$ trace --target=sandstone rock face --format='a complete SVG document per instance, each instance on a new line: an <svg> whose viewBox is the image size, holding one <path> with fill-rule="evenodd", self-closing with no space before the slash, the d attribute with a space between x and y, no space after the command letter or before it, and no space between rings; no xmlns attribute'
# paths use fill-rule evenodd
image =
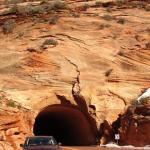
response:
<svg viewBox="0 0 150 150"><path fill-rule="evenodd" d="M32 131L31 131L33 124L33 120L31 119L35 117L34 116L32 112L26 110L22 110L12 109L4 107L2 109L0 106L0 146L1 150L5 149L12 150L19 150L20 148L20 144L23 143L24 140L27 135L32 135Z"/></svg>
<svg viewBox="0 0 150 150"><path fill-rule="evenodd" d="M23 108L38 112L46 106L56 104L61 104L60 99L55 95L64 95L68 103L75 105L82 109L83 104L78 104L74 99L72 95L73 88L78 93L83 96L86 107L97 123L97 129L103 121L107 120L110 124L118 118L118 114L123 113L126 107L132 103L143 91L149 87L150 75L150 31L149 26L150 15L146 6L150 6L145 1L142 6L136 5L137 1L133 4L131 4L132 1L122 5L115 3L99 4L94 1L85 2L88 6L82 1L75 1L67 0L68 5L68 9L58 10L53 13L36 14L18 15L14 14L6 15L2 15L8 8L1 0L0 13L0 90L2 93L1 99L3 99L1 106L11 107L22 106ZM13 125L11 129L7 131L8 136L14 134L19 128ZM13 26L4 27L9 19ZM28 3L18 4L25 7ZM33 2L33 5L39 5L39 2ZM12 32L4 32L4 29ZM14 102L15 106L8 102Z"/></svg>
<svg viewBox="0 0 150 150"><path fill-rule="evenodd" d="M121 113L130 102L138 97L143 89L149 87L149 72L150 74L149 48L145 46L150 40L148 29L150 16L148 12L139 8L134 8L118 9L114 5L114 10L107 13L105 7L91 7L85 11L77 12L82 16L78 17L74 17L75 9L71 12L63 11L58 14L59 18L58 22L54 25L42 22L42 20L50 19L54 16L41 16L41 18L36 18L21 16L15 16L13 17L16 22L16 25L12 33L7 35L2 33L2 27L0 34L0 47L1 51L0 56L0 73L0 89L6 94L7 98L18 102L25 107L35 110L39 110L44 107L50 104L59 104L60 102L55 95L55 93L66 96L74 105L75 103L71 95L72 83L76 81L77 76L79 75L79 79L81 94L85 97L87 105L94 105L96 108L97 118L97 122L102 122L105 118L111 122L117 118L118 113ZM50 45L44 50L40 48L46 39L52 39L58 43L58 44L54 46ZM6 17L1 17L0 25L8 19ZM118 23L120 19L124 19L124 24ZM138 13L141 16L134 16ZM123 16L125 12L127 16ZM106 18L110 15L109 19Z"/></svg>
<svg viewBox="0 0 150 150"><path fill-rule="evenodd" d="M133 107L129 107L127 111L121 118L120 125L122 126L119 129L119 130L121 137L120 144L127 145L142 146L149 145L150 141L150 122L150 105L139 105L141 106Z"/></svg>

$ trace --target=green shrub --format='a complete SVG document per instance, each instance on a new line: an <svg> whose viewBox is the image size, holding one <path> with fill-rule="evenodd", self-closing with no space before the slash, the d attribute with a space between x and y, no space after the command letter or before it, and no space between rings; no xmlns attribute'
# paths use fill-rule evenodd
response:
<svg viewBox="0 0 150 150"><path fill-rule="evenodd" d="M106 8L106 11L109 13L113 12L112 11L111 7L107 7L109 8Z"/></svg>
<svg viewBox="0 0 150 150"><path fill-rule="evenodd" d="M95 4L96 7L98 7L102 5L103 4L99 1L96 1Z"/></svg>
<svg viewBox="0 0 150 150"><path fill-rule="evenodd" d="M7 102L7 106L10 107L16 107L16 106L15 102L10 100L10 101Z"/></svg>
<svg viewBox="0 0 150 150"><path fill-rule="evenodd" d="M22 6L16 5L12 7L11 7L9 11L8 10L8 14L12 14L27 15L31 15L37 13L39 13L39 6L33 7L32 5Z"/></svg>
<svg viewBox="0 0 150 150"><path fill-rule="evenodd" d="M99 29L101 30L105 28L108 28L112 25L108 24L103 24L105 23L101 24L100 23Z"/></svg>
<svg viewBox="0 0 150 150"><path fill-rule="evenodd" d="M146 49L150 49L150 42L149 42L145 44Z"/></svg>
<svg viewBox="0 0 150 150"><path fill-rule="evenodd" d="M44 10L43 9L39 4L39 6L35 6L33 7L32 5L28 5L26 6L18 6L17 9L17 14L26 15L32 15L36 14L43 13Z"/></svg>
<svg viewBox="0 0 150 150"><path fill-rule="evenodd" d="M67 4L64 2L60 0L55 0L50 3L46 2L48 3L43 3L42 6L43 10L46 12L59 11L57 10L66 9L67 8Z"/></svg>
<svg viewBox="0 0 150 150"><path fill-rule="evenodd" d="M22 3L24 1L22 0L5 0L5 4L7 5L12 4Z"/></svg>
<svg viewBox="0 0 150 150"><path fill-rule="evenodd" d="M107 21L110 21L114 18L110 15L106 14L102 16L103 19Z"/></svg>
<svg viewBox="0 0 150 150"><path fill-rule="evenodd" d="M47 49L49 45L53 46L57 46L58 44L58 42L56 40L52 39L46 39L41 46L42 49Z"/></svg>
<svg viewBox="0 0 150 150"><path fill-rule="evenodd" d="M125 22L125 19L123 18L119 18L117 22L117 23L122 24L126 23Z"/></svg>
<svg viewBox="0 0 150 150"><path fill-rule="evenodd" d="M60 0L54 0L51 5L52 5L52 9L54 10L58 10L67 8L67 7L66 3Z"/></svg>
<svg viewBox="0 0 150 150"><path fill-rule="evenodd" d="M5 12L5 14L13 14L28 15L33 15L43 13L47 13L52 11L56 11L67 8L67 7L66 3L59 0L55 0L50 3L46 2L41 2L43 3L37 6L34 6L30 5L22 6L16 5L10 8L9 11Z"/></svg>
<svg viewBox="0 0 150 150"><path fill-rule="evenodd" d="M127 0L117 0L116 3L117 6L120 7L127 2L125 1Z"/></svg>
<svg viewBox="0 0 150 150"><path fill-rule="evenodd" d="M8 34L13 32L14 29L16 24L14 19L8 19L10 20L6 20L3 25L2 27L3 31L4 34Z"/></svg>
<svg viewBox="0 0 150 150"><path fill-rule="evenodd" d="M33 7L34 6L29 6L27 14L32 15L42 13L44 12L44 10L41 6L37 6Z"/></svg>
<svg viewBox="0 0 150 150"><path fill-rule="evenodd" d="M24 32L19 32L16 37L16 38L20 38L24 36Z"/></svg>
<svg viewBox="0 0 150 150"><path fill-rule="evenodd" d="M60 17L56 15L54 16L53 17L49 19L48 23L51 24L56 24L58 22L59 18Z"/></svg>
<svg viewBox="0 0 150 150"><path fill-rule="evenodd" d="M90 6L86 3L85 3L81 8L82 11L86 11Z"/></svg>
<svg viewBox="0 0 150 150"><path fill-rule="evenodd" d="M15 5L9 9L7 13L6 11L6 14L17 14L18 10L18 6L16 5Z"/></svg>
<svg viewBox="0 0 150 150"><path fill-rule="evenodd" d="M20 105L18 105L17 108L20 109L23 107Z"/></svg>
<svg viewBox="0 0 150 150"><path fill-rule="evenodd" d="M76 13L72 13L72 16L76 18L79 18L80 17L80 13L74 12Z"/></svg>

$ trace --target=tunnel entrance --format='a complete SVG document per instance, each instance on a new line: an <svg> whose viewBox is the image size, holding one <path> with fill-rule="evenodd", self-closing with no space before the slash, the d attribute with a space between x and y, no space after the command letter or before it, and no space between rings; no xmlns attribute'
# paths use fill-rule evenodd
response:
<svg viewBox="0 0 150 150"><path fill-rule="evenodd" d="M52 106L48 106L41 111L37 116L35 120L33 131L35 135L52 135L57 141L62 143L62 145L72 146L76 146L95 145L96 143L96 137L92 130L92 128L87 118L86 117L78 108L74 107L59 105L50 105Z"/></svg>

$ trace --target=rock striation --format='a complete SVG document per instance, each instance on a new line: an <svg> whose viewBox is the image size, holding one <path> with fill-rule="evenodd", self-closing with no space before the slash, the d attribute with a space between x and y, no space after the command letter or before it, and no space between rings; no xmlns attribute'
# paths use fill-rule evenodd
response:
<svg viewBox="0 0 150 150"><path fill-rule="evenodd" d="M112 123L118 118L118 114L122 114L126 109L132 103L150 86L150 34L149 23L150 25L149 1L121 1L107 2L102 0L101 2L93 1L80 1L66 0L67 8L63 3L53 5L53 10L47 11L52 7L46 7L51 4L51 0L48 4L32 1L17 4L21 9L16 8L15 4L8 5L2 0L0 0L0 90L6 97L0 96L0 107L23 108L31 110L34 112L39 112L47 106L57 104L61 105L61 99L56 95L64 96L68 101L65 100L66 103L78 106L81 110L86 108L86 111L95 119L98 130L102 122L111 132L111 128L107 125ZM84 102L86 107L82 107L83 105L76 100L72 94L73 89L83 96ZM127 132L122 124L121 134L122 136L122 144L125 144L125 140ZM17 126L13 124L13 130L18 130ZM105 135L109 140L107 129ZM43 14L43 7L47 10ZM19 112L13 114L15 117L15 114L19 116ZM34 120L36 116L32 118ZM20 120L23 120L23 116Z"/></svg>
<svg viewBox="0 0 150 150"><path fill-rule="evenodd" d="M5 149L14 150L20 150L20 144L24 141L26 136L32 135L32 127L33 122L32 118L34 118L32 113L24 110L20 110L5 108L0 108L0 147L1 147L5 150Z"/></svg>

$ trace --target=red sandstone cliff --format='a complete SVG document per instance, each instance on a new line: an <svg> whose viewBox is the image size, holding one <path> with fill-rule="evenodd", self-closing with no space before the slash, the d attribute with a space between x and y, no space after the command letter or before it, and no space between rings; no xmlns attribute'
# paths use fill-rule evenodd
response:
<svg viewBox="0 0 150 150"><path fill-rule="evenodd" d="M67 0L67 7L62 6L57 6L55 11L36 13L38 8L45 4L38 1L30 2L36 7L36 11L25 9L28 13L22 14L24 9L19 9L19 14L15 13L16 7L12 13L8 12L15 4L7 4L0 0L0 65L0 89L4 94L8 100L14 101L21 106L35 111L39 111L43 108L48 105L61 103L55 94L63 95L73 104L77 105L71 93L74 83L79 84L75 87L83 96L88 110L95 119L98 127L105 120L111 123L117 119L118 115L124 111L145 89L149 87L150 77L150 31L149 26L150 22L149 5L149 1L133 1L125 3L114 2L104 3L93 1L84 2L82 1L73 1ZM124 143L127 132L122 133L123 143ZM18 4L26 7L27 3Z"/></svg>
<svg viewBox="0 0 150 150"><path fill-rule="evenodd" d="M150 124L150 106L148 105L140 105L135 108L133 107L129 107L126 113L122 116L121 121L121 127L119 128L119 132L121 136L120 144L127 145L142 146L149 145L150 143Z"/></svg>

